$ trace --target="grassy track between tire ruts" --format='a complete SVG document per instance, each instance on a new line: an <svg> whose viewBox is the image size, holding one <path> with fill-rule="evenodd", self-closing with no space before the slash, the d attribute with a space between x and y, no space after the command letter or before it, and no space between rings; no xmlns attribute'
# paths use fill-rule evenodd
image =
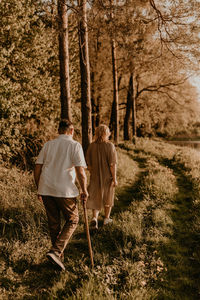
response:
<svg viewBox="0 0 200 300"><path fill-rule="evenodd" d="M200 201L199 188L200 154L195 150L184 148L175 148L172 152L172 148L166 145L165 150L161 152L159 148L160 147L164 149L163 144L154 143L154 147L151 142L148 148L142 147L140 148L140 152L150 155L158 160L160 164L168 167L172 172L176 179L177 193L171 200L172 207L168 211L172 224L172 231L167 242L161 242L158 248L165 266L166 266L166 271L164 279L159 285L159 290L158 299L200 299L200 271L200 233L199 228L200 222L199 199Z"/></svg>
<svg viewBox="0 0 200 300"><path fill-rule="evenodd" d="M48 236L46 219L42 205L36 201L34 188L30 174L20 172L15 169L9 170L2 167L2 176L1 181L2 191L0 219L1 248L0 263L0 295L5 299L133 299L198 299L200 289L198 285L199 277L199 231L200 223L199 208L200 204L198 175L200 168L199 157L196 151L181 149L175 146L149 140L139 139L136 146L130 143L124 144L118 148L119 164L118 175L119 185L116 190L116 200L112 215L114 224L102 228L102 216L100 216L100 228L98 233L91 236L95 263L95 268L91 271L86 238L84 230L82 211L80 206L80 224L65 252L65 258L66 272L59 272L51 267L46 260L45 254L50 245ZM23 187L21 184L23 177Z"/></svg>
<svg viewBox="0 0 200 300"><path fill-rule="evenodd" d="M199 231L196 231L195 225L198 225L199 214L196 211L194 203L193 185L190 179L180 167L175 164L172 166L177 180L178 191L174 202L174 206L170 213L173 223L173 232L170 243L161 246L161 250L165 258L165 261L168 267L168 271L166 275L166 279L168 283L166 287L170 296L179 299L199 299L200 295L200 287L199 283L200 277L200 262L198 257L200 248L200 235Z"/></svg>

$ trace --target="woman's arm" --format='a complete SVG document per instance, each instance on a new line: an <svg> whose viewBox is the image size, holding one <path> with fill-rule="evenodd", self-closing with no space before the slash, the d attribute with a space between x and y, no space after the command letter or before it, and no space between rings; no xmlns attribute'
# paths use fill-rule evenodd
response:
<svg viewBox="0 0 200 300"><path fill-rule="evenodd" d="M117 168L116 164L111 164L110 166L110 170L112 175L113 181L113 185L116 186L117 186L118 182L117 181L116 174Z"/></svg>

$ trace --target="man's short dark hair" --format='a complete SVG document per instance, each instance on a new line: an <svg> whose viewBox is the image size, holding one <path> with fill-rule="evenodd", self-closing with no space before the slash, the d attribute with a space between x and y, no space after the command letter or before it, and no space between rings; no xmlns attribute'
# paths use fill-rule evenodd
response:
<svg viewBox="0 0 200 300"><path fill-rule="evenodd" d="M59 133L62 132L62 133L66 133L69 129L71 127L73 127L73 125L71 121L67 119L63 119L59 122L59 126L58 129Z"/></svg>

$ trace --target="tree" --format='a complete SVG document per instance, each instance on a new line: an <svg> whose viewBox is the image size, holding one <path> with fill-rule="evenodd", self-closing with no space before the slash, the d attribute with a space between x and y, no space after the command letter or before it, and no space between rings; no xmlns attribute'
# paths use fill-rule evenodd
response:
<svg viewBox="0 0 200 300"><path fill-rule="evenodd" d="M179 73L178 71L181 67L181 62L177 60L176 63L173 59L173 55L169 53L165 53L166 57L164 60L164 52L162 59L156 61L156 63L147 65L145 69L140 69L140 74L135 79L136 83L135 85L136 89L137 111L138 126L142 126L143 134L148 133L149 135L172 136L182 131L190 131L193 125L197 120L199 109L199 105L197 99L197 95L189 80L184 73ZM159 73L155 71L159 68Z"/></svg>
<svg viewBox="0 0 200 300"><path fill-rule="evenodd" d="M100 9L98 3L94 3L88 13L89 38L90 42L89 44L90 60L91 77L92 107L92 127L94 132L96 125L97 127L102 120L105 124L109 122L111 106L112 105L113 93L111 86L113 85L112 76L112 65L111 63L112 59L110 47L111 49L110 33L108 36L106 29L104 15Z"/></svg>
<svg viewBox="0 0 200 300"><path fill-rule="evenodd" d="M134 95L133 82L133 73L131 73L130 76L128 89L127 96L126 111L124 119L124 140L129 140L130 138L129 125L131 113L133 113L133 99ZM133 120L134 121L135 121L134 117Z"/></svg>
<svg viewBox="0 0 200 300"><path fill-rule="evenodd" d="M54 121L59 115L59 99L56 94L59 88L59 76L57 54L57 44L50 25L51 21L46 12L45 3L39 0L18 1L14 0L4 0L0 2L1 21L0 22L1 46L0 53L0 74L1 78L0 89L0 101L1 129L0 133L2 138L2 142L0 154L3 160L14 162L24 167L27 166L27 161L33 163L33 158L38 152L41 143L51 136L54 131L55 126Z"/></svg>
<svg viewBox="0 0 200 300"><path fill-rule="evenodd" d="M57 4L58 8L58 26L59 34L58 32L59 38L59 51L60 73L60 91L61 111L61 118L72 120L71 107L70 82L69 67L69 63L68 30L68 10L64 0L58 0Z"/></svg>
<svg viewBox="0 0 200 300"><path fill-rule="evenodd" d="M197 34L199 26L198 21L198 14L193 9L200 6L193 1L188 1L188 8L185 4L185 1L168 1L168 4L158 1L151 1L137 2L137 6L134 7L135 1L127 1L124 6L125 10L120 22L115 20L115 23L118 24L118 33L117 38L119 58L120 58L120 52L124 54L124 68L133 70L135 74L134 78L142 81L144 85L139 92L136 88L138 81L134 80L135 92L132 118L133 136L136 132L136 107L143 106L141 101L142 97L140 98L140 104L137 106L135 102L143 92L156 93L163 96L163 102L168 99L168 107L176 105L180 109L183 104L180 98L184 96L177 93L180 89L178 87L184 84L189 88L186 80L188 73L195 69L197 63L198 51L195 51L195 46L199 40ZM134 6L133 14L135 18L127 18ZM127 127L127 119L128 115L126 114L124 123ZM159 97L159 105L162 107L161 97ZM168 66L166 62L169 58L170 62ZM153 79L154 83L148 83ZM151 100L151 104L156 106L156 101L154 105ZM123 10L123 4L120 9ZM140 13L140 4L142 9ZM132 64L133 68L129 68ZM121 44L121 51L119 49ZM195 100L190 99L196 103Z"/></svg>
<svg viewBox="0 0 200 300"><path fill-rule="evenodd" d="M117 66L116 59L117 61L116 44L115 40L113 37L111 40L112 62L113 74L113 94L114 112L114 120L113 118L114 124L114 139L117 145L119 141L119 113L118 115L119 107L119 102L118 85L118 81Z"/></svg>
<svg viewBox="0 0 200 300"><path fill-rule="evenodd" d="M116 144L118 144L119 140L119 101L118 86L118 82L117 63L117 54L116 45L115 36L112 24L111 25L111 29L112 27L111 34L111 45L112 61L113 81L113 100L114 116L113 120L114 126L114 139ZM112 0L110 0L110 20L111 24L113 22L114 14L113 9L114 11L114 1Z"/></svg>
<svg viewBox="0 0 200 300"><path fill-rule="evenodd" d="M81 83L81 100L82 122L82 143L84 152L86 152L88 146L91 142L92 138L92 132L91 109L91 102L90 79L90 70L89 59L88 38L87 15L86 0L78 0L79 10L79 45L80 61Z"/></svg>
<svg viewBox="0 0 200 300"><path fill-rule="evenodd" d="M104 60L104 72L110 73L109 68L112 61L112 75L113 97L113 101L111 106L110 119L110 126L111 130L114 129L114 135L115 141L119 139L119 130L120 116L119 105L121 105L119 98L119 94L123 97L121 88L119 89L119 82L121 79L121 75L126 78L127 76L124 71L126 69L132 71L128 64L133 64L131 59L134 57L134 51L137 46L135 40L131 49L130 44L132 42L132 38L136 36L139 41L139 32L138 28L142 27L139 21L137 26L133 25L133 15L135 17L136 5L130 7L130 1L126 1L129 5L124 4L120 1L114 1L110 0L101 2L97 0L93 2L93 7L94 12L93 16L96 16L95 21L95 28L96 32L100 32L99 36L104 36L101 38L102 48L108 48L107 42L110 38L111 50L111 57L109 62L105 55L101 57L102 50L100 49L98 57ZM111 78L107 79L102 86L105 90L107 83L109 89L111 85ZM126 49L127 42L124 42L130 38L129 47L128 52ZM129 59L129 62L124 63L124 61ZM102 94L107 95L107 91ZM105 102L110 104L110 100ZM103 73L103 77L107 78ZM135 121L131 124L135 125ZM138 0L137 5L140 4ZM142 9L144 5L142 2Z"/></svg>
<svg viewBox="0 0 200 300"><path fill-rule="evenodd" d="M95 81L94 76L95 78L95 74L93 71L91 74L91 81L92 85L91 94L91 98L92 114L92 130L93 136L95 133L95 128L99 126L100 122L100 100L98 96L96 99L95 95L94 84L95 86Z"/></svg>

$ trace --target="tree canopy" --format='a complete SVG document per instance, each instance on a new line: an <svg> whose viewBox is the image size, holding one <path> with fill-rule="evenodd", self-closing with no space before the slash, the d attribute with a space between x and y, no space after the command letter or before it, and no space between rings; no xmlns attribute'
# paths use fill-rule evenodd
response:
<svg viewBox="0 0 200 300"><path fill-rule="evenodd" d="M92 110L92 131L100 122L112 125L112 115L114 107L113 96L114 91L113 82L112 40L115 40L116 62L118 103L117 107L120 139L123 139L124 118L128 116L127 125L131 126L133 110L127 113L128 105L127 98L130 93L130 81L131 75L133 82L132 100L135 106L135 123L137 135L141 135L170 137L179 134L198 134L199 110L198 94L190 81L190 77L199 71L199 26L200 2L193 0L160 1L156 0L141 0L111 1L94 0L87 2L87 23L91 93L90 97ZM1 137L1 156L3 160L25 165L36 155L41 144L48 138L53 137L56 131L56 122L60 117L62 108L60 104L60 86L58 34L59 30L57 6L57 1L27 0L18 1L14 0L1 0L0 5L1 18L0 23L1 44L0 57L1 87L0 91ZM76 1L65 1L68 12L69 62L70 91L72 119L75 124L77 137L81 134L81 126L85 119L81 117L81 82L84 60L82 66L79 61L80 55L80 27L81 11L78 7Z"/></svg>

